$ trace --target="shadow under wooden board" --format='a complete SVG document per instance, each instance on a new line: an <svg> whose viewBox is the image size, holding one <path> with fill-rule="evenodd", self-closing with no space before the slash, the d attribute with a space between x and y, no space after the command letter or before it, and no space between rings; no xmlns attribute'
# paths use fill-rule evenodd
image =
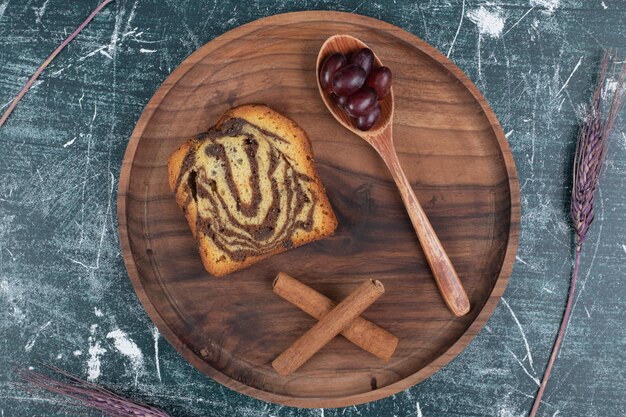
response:
<svg viewBox="0 0 626 417"><path fill-rule="evenodd" d="M121 172L118 206L120 240L129 276L144 307L163 335L194 366L217 381L237 391L264 400L299 407L341 407L384 398L422 381L458 355L488 320L504 290L515 259L519 227L519 189L514 163L500 124L479 91L455 65L422 40L390 24L362 16L333 12L299 12L268 17L240 27L212 40L186 59L167 79L147 105L130 139ZM211 127L226 109L245 103L265 103L296 121L310 136L319 173L340 223L334 236L291 250L223 278L213 278L204 270L187 224L168 187L166 164L168 156L188 138ZM340 126L325 108L316 85L315 63L317 52L326 38L337 33L348 33L366 42L393 72L396 105L394 125L395 141L401 164L461 278L471 302L471 313L458 319L443 302L391 176L372 147ZM387 292L362 315L400 338L397 352L387 364L338 336L293 374L283 378L272 369L270 362L316 322L310 317L272 292L272 280L282 270L331 298L341 300L366 278L380 279Z"/></svg>

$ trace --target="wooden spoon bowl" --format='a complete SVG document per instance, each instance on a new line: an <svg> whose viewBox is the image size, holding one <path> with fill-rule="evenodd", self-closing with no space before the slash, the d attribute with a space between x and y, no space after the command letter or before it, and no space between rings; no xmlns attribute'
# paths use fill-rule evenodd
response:
<svg viewBox="0 0 626 417"><path fill-rule="evenodd" d="M380 101L381 111L380 118L370 130L362 131L355 126L348 115L335 103L330 93L322 88L319 79L321 66L326 58L333 53L340 52L347 56L356 50L369 47L358 39L349 35L340 34L332 36L325 41L319 51L316 63L316 73L319 92L326 106L340 124L372 145L385 162L400 192L410 218L444 300L451 311L458 316L462 316L468 313L470 309L469 299L457 274L452 264L421 206L407 178L402 169L393 144L392 128L394 112L393 86L387 95ZM380 60L374 53L374 60L375 66L383 66Z"/></svg>
<svg viewBox="0 0 626 417"><path fill-rule="evenodd" d="M317 70L316 73L319 90L324 103L336 119L346 128L365 139L378 135L392 124L394 108L393 86L387 95L379 102L381 109L381 114L379 119L375 125L368 131L362 131L356 128L348 116L334 101L330 93L329 93L321 87L319 76L321 67L325 59L331 54L336 52L340 52L347 56L359 49L369 47L358 39L348 35L334 35L326 40L320 49L317 59L316 66ZM374 67L379 67L383 65L378 57L374 54Z"/></svg>

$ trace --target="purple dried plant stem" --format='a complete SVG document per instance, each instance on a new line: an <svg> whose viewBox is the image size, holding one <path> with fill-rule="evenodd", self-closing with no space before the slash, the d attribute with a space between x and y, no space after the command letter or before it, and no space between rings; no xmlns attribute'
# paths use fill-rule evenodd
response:
<svg viewBox="0 0 626 417"><path fill-rule="evenodd" d="M615 122L626 101L624 88L626 79L626 65L622 65L621 69L615 81L616 88L611 98L607 115L603 117L604 104L603 89L606 84L608 66L611 59L611 51L607 51L602 59L601 70L597 87L591 101L588 112L581 125L577 142L573 167L573 183L571 201L571 216L576 235L576 252L572 276L566 306L555 342L538 391L533 404L529 417L535 417L539 407L555 361L559 353L562 342L569 323L575 292L583 243L586 240L589 228L594 218L593 206L595 201L597 188L605 159L608 140ZM613 74L615 74L617 66L613 65Z"/></svg>
<svg viewBox="0 0 626 417"><path fill-rule="evenodd" d="M582 245L577 245L573 272L566 306L555 343L554 343L550 357L539 388L530 413L530 417L534 417L537 412L551 373L552 368L560 349L567 327L574 299L574 295L577 281Z"/></svg>
<svg viewBox="0 0 626 417"><path fill-rule="evenodd" d="M156 408L132 401L122 397L95 384L82 380L55 367L51 366L45 366L50 369L57 372L68 380L67 382L61 381L40 373L24 369L16 369L17 375L34 386L45 389L51 392L62 395L75 400L82 405L100 410L109 416L116 417L169 417L168 414Z"/></svg>
<svg viewBox="0 0 626 417"><path fill-rule="evenodd" d="M115 0L105 0L99 4L81 25L78 26L50 55L35 72L13 100L0 119L0 127L2 127L18 103L31 87L43 71L64 48L70 42L88 25L99 12L103 8L108 4Z"/></svg>

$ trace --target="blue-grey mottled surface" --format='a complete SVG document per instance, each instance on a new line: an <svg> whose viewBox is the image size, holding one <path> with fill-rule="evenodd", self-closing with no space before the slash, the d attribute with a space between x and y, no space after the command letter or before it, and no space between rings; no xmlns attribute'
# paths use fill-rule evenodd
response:
<svg viewBox="0 0 626 417"><path fill-rule="evenodd" d="M613 0L406 1L282 1L118 0L107 7L47 69L0 132L0 417L33 416L99 415L77 407L66 409L58 398L41 391L29 391L12 375L10 364L33 365L46 362L163 408L174 416L416 416L523 416L528 413L561 318L572 263L571 234L567 213L570 162L580 108L589 98L601 48L616 47L626 53L626 2ZM133 291L124 268L117 235L116 197L121 161L130 134L145 104L168 74L196 48L238 25L275 13L308 9L351 11L389 21L428 41L455 61L481 89L499 117L510 143L520 176L523 215L519 254L506 294L486 327L456 360L422 384L390 398L365 405L333 410L309 410L275 406L232 392L195 371L155 330ZM623 120L614 133L596 221L584 253L580 286L568 332L541 409L540 416L625 416L626 412L626 136ZM0 109L4 108L34 70L96 5L96 0L0 0Z"/></svg>

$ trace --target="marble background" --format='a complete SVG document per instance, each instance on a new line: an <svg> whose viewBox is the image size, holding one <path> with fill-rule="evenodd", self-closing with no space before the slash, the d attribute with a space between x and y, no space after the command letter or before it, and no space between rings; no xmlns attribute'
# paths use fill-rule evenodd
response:
<svg viewBox="0 0 626 417"><path fill-rule="evenodd" d="M78 407L65 408L63 401L42 391L30 391L12 375L11 366L50 363L166 410L174 416L299 416L492 416L527 416L562 315L572 261L572 235L567 212L570 169L577 122L593 88L595 69L603 48L616 47L626 56L626 2L617 0L476 0L318 1L118 0L108 6L49 66L0 132L0 417L33 416L101 415ZM121 160L132 129L145 104L166 76L196 48L238 25L276 13L306 9L349 11L385 20L419 36L449 56L478 85L498 115L510 143L519 172L522 200L522 230L516 266L502 301L482 332L458 358L422 384L385 400L345 409L311 410L283 407L255 400L228 390L197 372L159 335L138 300L125 273L117 236L116 197ZM597 203L597 218L584 252L580 285L569 329L541 409L540 416L617 416L626 414L626 192L626 119L621 119L612 138L604 183ZM94 0L0 0L0 110L4 108L41 62L97 5Z"/></svg>

